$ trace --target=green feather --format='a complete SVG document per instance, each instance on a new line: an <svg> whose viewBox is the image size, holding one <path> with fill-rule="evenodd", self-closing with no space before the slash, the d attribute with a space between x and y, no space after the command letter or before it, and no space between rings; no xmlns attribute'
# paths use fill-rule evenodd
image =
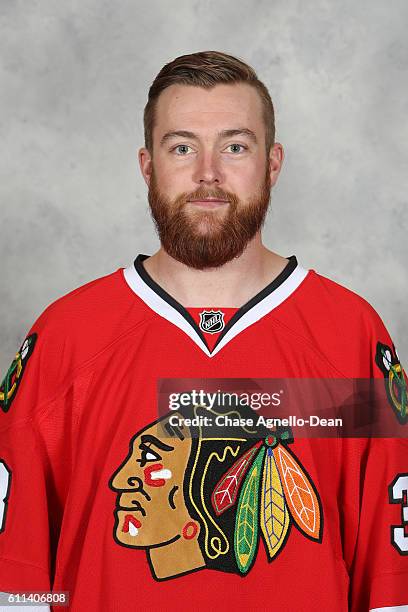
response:
<svg viewBox="0 0 408 612"><path fill-rule="evenodd" d="M260 481L262 474L262 468L265 452L264 445L260 450L243 483L237 508L234 537L234 547L236 559L239 570L243 573L248 572L253 562L258 541L259 533L259 501Z"/></svg>

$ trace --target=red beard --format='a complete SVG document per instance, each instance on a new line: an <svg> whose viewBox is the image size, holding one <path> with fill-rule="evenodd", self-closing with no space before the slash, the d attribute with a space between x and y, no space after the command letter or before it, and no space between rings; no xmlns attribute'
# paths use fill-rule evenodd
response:
<svg viewBox="0 0 408 612"><path fill-rule="evenodd" d="M158 187L153 169L149 187L148 198L150 209L163 249L173 258L190 267L201 270L206 268L219 267L241 255L248 243L263 226L268 208L271 190L269 172L266 172L260 191L246 204L241 203L235 194L215 188L210 190L202 186L194 193L184 192L173 201L162 194ZM185 210L189 199L221 198L228 201L226 211Z"/></svg>

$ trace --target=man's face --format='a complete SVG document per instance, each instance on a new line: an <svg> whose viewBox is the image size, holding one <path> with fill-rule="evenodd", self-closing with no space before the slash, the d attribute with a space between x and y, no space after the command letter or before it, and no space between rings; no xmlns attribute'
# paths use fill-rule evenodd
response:
<svg viewBox="0 0 408 612"><path fill-rule="evenodd" d="M159 98L156 111L156 123L153 133L153 159L143 148L139 154L142 170L149 187L148 199L163 248L173 257L190 267L201 269L220 266L240 255L263 224L269 203L271 188L276 180L280 167L279 157L282 145L278 145L267 158L265 147L265 128L262 115L262 104L257 90L246 84L217 85L211 90L191 86L173 85L162 92Z"/></svg>
<svg viewBox="0 0 408 612"><path fill-rule="evenodd" d="M168 419L166 418L146 428L133 437L129 454L112 476L110 486L118 494L115 512L115 536L118 542L130 547L151 547L168 543L181 536L182 527L191 519L184 502L183 491L184 476L191 448L191 437L181 428L185 435L184 439L170 437L164 430Z"/></svg>

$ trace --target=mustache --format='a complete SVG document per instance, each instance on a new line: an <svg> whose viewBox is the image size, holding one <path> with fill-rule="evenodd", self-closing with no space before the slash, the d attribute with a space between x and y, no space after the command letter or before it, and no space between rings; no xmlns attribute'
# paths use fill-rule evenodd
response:
<svg viewBox="0 0 408 612"><path fill-rule="evenodd" d="M186 193L182 194L179 199L180 201L185 202L197 200L202 200L210 198L222 200L229 202L233 202L237 199L235 195L231 193L226 192L220 189L212 190L205 189L200 189L195 192L190 194Z"/></svg>

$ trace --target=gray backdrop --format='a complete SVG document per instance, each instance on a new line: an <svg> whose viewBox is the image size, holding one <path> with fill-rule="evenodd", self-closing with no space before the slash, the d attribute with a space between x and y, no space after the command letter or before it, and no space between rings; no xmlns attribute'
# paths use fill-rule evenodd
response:
<svg viewBox="0 0 408 612"><path fill-rule="evenodd" d="M0 152L1 261L0 306L0 370L3 374L32 323L48 304L71 289L129 264L139 252L151 254L158 246L147 208L146 188L138 168L137 149L143 145L142 114L149 86L163 64L184 53L214 49L234 54L251 64L269 89L276 109L277 140L283 144L287 156L278 182L272 193L272 206L264 236L267 246L286 256L295 253L303 267L311 267L362 295L377 309L392 335L402 360L408 363L408 334L406 318L408 246L407 242L408 98L408 2L404 0L331 1L256 0L161 0L139 1L75 0L59 3L49 0L0 0Z"/></svg>

